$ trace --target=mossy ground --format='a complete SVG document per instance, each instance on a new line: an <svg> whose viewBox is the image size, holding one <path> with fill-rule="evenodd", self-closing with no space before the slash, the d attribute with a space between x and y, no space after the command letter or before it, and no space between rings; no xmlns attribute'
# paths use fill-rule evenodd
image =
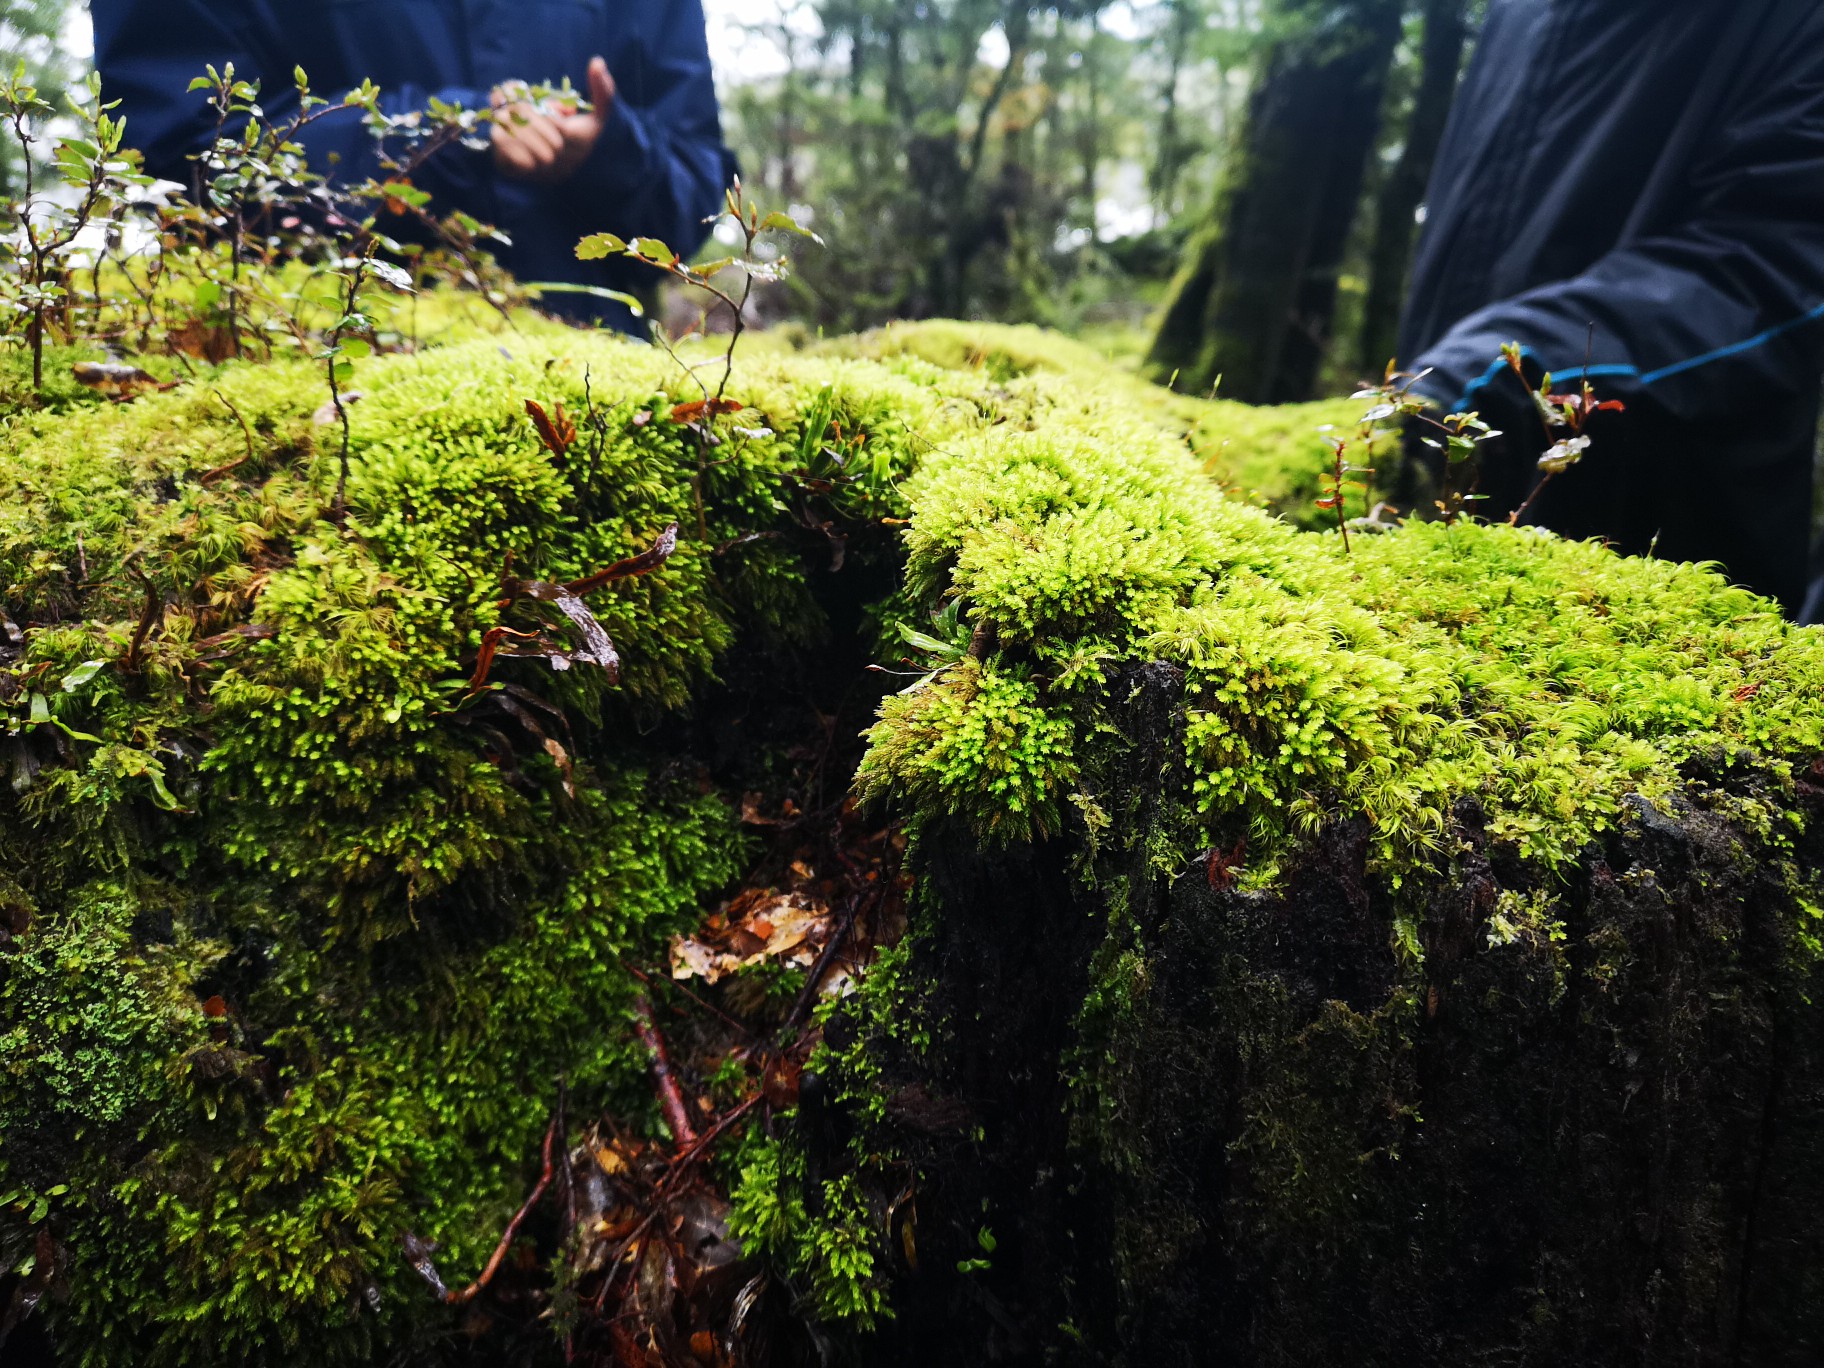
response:
<svg viewBox="0 0 1824 1368"><path fill-rule="evenodd" d="M876 724L860 784L936 838L1001 850L1062 839L1117 925L1147 879L1214 878L1208 852L1229 852L1243 893L1281 893L1337 824L1357 823L1371 874L1398 904L1381 949L1422 962L1430 897L1456 876L1465 801L1485 812L1487 840L1552 886L1636 801L1691 800L1691 765L1715 756L1758 777L1714 799L1811 918L1824 902L1801 844L1800 774L1824 745L1824 645L1714 575L1505 529L1417 527L1341 547L1226 493L1205 471L1302 518L1324 464L1316 426L1351 422L1347 406L1264 413L1168 395L1039 333L934 324L794 353L760 348L738 365L718 446L707 450L672 405L700 397L659 352L544 327L360 363L345 522L331 517L340 442L319 368L303 360L220 367L165 395L15 416L0 452L0 604L21 635L0 637L9 786L1 796L0 903L10 934L0 961L0 1174L9 1262L49 1229L68 1260L54 1309L67 1348L88 1363L356 1363L435 1342L448 1325L399 1251L405 1231L437 1240L446 1270L476 1270L520 1198L560 1077L573 1100L658 1125L629 1029L630 972L740 873L739 790L679 743L722 685L778 649L819 650L836 550L896 527L905 580L875 605L885 664L908 673ZM623 669L502 657L477 689L478 653L497 626L576 650L575 624L506 581L572 582L645 549L673 522L682 538L663 568L589 595ZM868 1311L892 1261L868 1197L836 1171L821 1178L824 1226L879 1242L826 1263L825 1310ZM540 446L526 400L564 405L583 431L562 458ZM1130 708L1143 669L1168 670L1178 690L1144 735ZM748 1157L773 1194L807 1180L777 1147ZM878 1109L843 1152L879 1158L889 1117ZM903 1020L918 995L890 974L871 992ZM866 1073L865 1043L831 1047L832 1075ZM1519 938L1552 922L1548 903L1503 913ZM740 1214L757 1233L767 1204L749 1194ZM1095 991L1120 997L1118 953Z"/></svg>

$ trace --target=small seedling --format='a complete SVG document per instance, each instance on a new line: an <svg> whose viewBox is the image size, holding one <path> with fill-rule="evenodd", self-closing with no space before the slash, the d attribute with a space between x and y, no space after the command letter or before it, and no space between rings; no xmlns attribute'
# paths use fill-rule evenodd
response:
<svg viewBox="0 0 1824 1368"><path fill-rule="evenodd" d="M1523 351L1517 342L1503 346L1502 357L1528 391L1543 427L1548 447L1537 463L1542 475L1520 506L1509 516L1509 524L1516 527L1552 479L1580 462L1592 444L1585 428L1597 412L1624 412L1627 406L1619 400L1598 402L1588 378L1589 358L1586 354L1585 372L1577 394L1554 393L1554 377L1548 372L1535 390L1526 377ZM1593 328L1589 350L1593 351Z"/></svg>

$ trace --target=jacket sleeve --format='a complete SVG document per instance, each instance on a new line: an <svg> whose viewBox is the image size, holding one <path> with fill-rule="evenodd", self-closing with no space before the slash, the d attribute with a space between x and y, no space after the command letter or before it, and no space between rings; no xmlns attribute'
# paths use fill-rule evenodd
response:
<svg viewBox="0 0 1824 1368"><path fill-rule="evenodd" d="M734 160L724 145L701 0L669 0L649 59L635 72L614 72L618 93L594 152L563 191L577 226L585 232L610 231L624 237L650 235L688 257L708 238L706 221L722 211L724 191L734 172Z"/></svg>
<svg viewBox="0 0 1824 1368"><path fill-rule="evenodd" d="M309 68L309 53L281 54L272 50L277 28L266 21L264 4L202 0L92 0L96 61L106 99L119 100L127 122L126 141L144 154L148 172L186 185L192 181L191 159L208 148L215 136L216 117L205 94L187 89L206 64L234 65L237 76L260 82L262 106L271 120L289 120L298 108L292 71L299 65ZM377 151L358 110L334 111L303 129L298 139L313 170L328 173L339 183L357 183L379 171ZM441 153L420 177L426 190L472 206L491 180L484 158L461 148ZM488 93L454 87L432 92L408 85L382 91L381 108L395 115L425 108L432 97L470 108L487 108ZM347 92L321 92L337 101Z"/></svg>
<svg viewBox="0 0 1824 1368"><path fill-rule="evenodd" d="M1745 83L1734 116L1701 147L1693 164L1688 216L1625 243L1582 274L1491 305L1466 318L1411 366L1433 371L1418 387L1427 397L1452 408L1473 408L1520 395L1512 379L1485 395L1507 368L1499 359L1501 345L1518 340L1539 366L1573 382L1586 370L1602 395L1653 403L1680 419L1725 418L1749 406L1804 392L1824 369L1824 20L1813 18Z"/></svg>

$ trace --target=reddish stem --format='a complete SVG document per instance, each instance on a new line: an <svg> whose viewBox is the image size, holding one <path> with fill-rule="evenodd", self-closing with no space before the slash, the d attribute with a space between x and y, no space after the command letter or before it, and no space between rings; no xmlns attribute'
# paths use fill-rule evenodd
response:
<svg viewBox="0 0 1824 1368"><path fill-rule="evenodd" d="M511 1246L523 1221L546 1191L553 1177L553 1144L557 1129L557 1121L555 1116L547 1129L543 1143L541 1176L532 1193L508 1225L490 1260L479 1277L468 1286L458 1291L446 1292L444 1299L450 1305L464 1304L478 1295L493 1279Z"/></svg>
<svg viewBox="0 0 1824 1368"><path fill-rule="evenodd" d="M689 1118L689 1113L682 1090L677 1081L665 1042L657 1027L649 1001L642 995L635 1002L635 1017L638 1034L652 1057L652 1069L665 1121L675 1140L681 1146L693 1145L698 1137Z"/></svg>

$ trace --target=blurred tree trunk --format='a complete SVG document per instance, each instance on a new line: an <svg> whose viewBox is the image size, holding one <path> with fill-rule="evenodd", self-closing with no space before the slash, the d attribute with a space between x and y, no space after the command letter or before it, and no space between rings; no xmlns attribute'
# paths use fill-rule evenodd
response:
<svg viewBox="0 0 1824 1368"><path fill-rule="evenodd" d="M1166 32L1167 72L1160 93L1162 110L1153 162L1149 168L1149 184L1157 216L1162 223L1173 214L1177 184L1188 150L1180 125L1179 88L1189 54L1191 39L1198 23L1203 18L1201 7L1192 0L1166 0L1169 19Z"/></svg>
<svg viewBox="0 0 1824 1368"><path fill-rule="evenodd" d="M65 91L74 76L74 62L62 45L63 30L71 0L0 0L0 64L8 74L23 62L28 80L47 103L62 108ZM9 202L23 191L24 152L9 134L0 144L0 202ZM43 137L37 149L37 162L46 163L55 139Z"/></svg>
<svg viewBox="0 0 1824 1368"><path fill-rule="evenodd" d="M1369 260L1369 280L1358 358L1365 377L1376 377L1396 350L1400 319L1417 236L1417 212L1424 199L1455 96L1469 34L1468 0L1425 0L1420 76L1401 157L1381 190Z"/></svg>
<svg viewBox="0 0 1824 1368"><path fill-rule="evenodd" d="M1283 0L1275 17L1287 30L1271 47L1212 219L1190 245L1148 360L1161 377L1176 372L1180 389L1205 390L1221 376L1224 395L1261 404L1308 399L1330 338L1339 273L1364 186L1367 160L1378 138L1387 79L1402 30L1401 0L1350 0L1340 4Z"/></svg>
<svg viewBox="0 0 1824 1368"><path fill-rule="evenodd" d="M1098 190L1103 143L1102 111L1103 39L1098 14L1092 13L1088 21L1091 26L1087 42L1083 45L1083 75L1086 85L1086 102L1085 115L1079 126L1081 149L1082 179L1079 195L1092 238L1096 235L1098 222Z"/></svg>

